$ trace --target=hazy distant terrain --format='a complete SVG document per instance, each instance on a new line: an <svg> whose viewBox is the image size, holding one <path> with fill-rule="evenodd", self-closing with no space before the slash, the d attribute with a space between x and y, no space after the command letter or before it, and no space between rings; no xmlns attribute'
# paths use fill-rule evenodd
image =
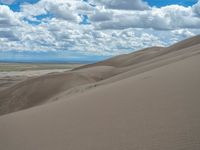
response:
<svg viewBox="0 0 200 150"><path fill-rule="evenodd" d="M81 65L82 64L43 64L37 63L39 64L35 63L0 63L0 72L18 71L22 71L39 70L43 70L60 69L71 69Z"/></svg>
<svg viewBox="0 0 200 150"><path fill-rule="evenodd" d="M0 63L0 90L4 89L13 85L19 82L27 79L27 78L39 76L50 73L57 72L62 72L70 70L76 67L81 66L81 64L49 64L31 63Z"/></svg>

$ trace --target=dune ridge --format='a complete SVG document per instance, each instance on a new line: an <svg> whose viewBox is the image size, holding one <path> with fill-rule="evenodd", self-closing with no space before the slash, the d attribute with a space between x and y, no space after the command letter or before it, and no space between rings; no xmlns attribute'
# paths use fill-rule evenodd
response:
<svg viewBox="0 0 200 150"><path fill-rule="evenodd" d="M94 87L98 85L107 84L123 79L157 68L167 64L172 63L199 53L200 41L200 36L196 36L178 43L166 48L162 47L154 47L148 48L135 52L128 54L121 55L104 61L79 67L67 72L62 73L50 74L30 79L15 85L7 90L0 91L0 115L18 111L24 109L25 109L60 99L58 98L63 92L65 96L70 95L65 93L71 93L76 94L79 90L84 91L88 87ZM75 92L69 92L71 91L77 91Z"/></svg>
<svg viewBox="0 0 200 150"><path fill-rule="evenodd" d="M33 150L37 149L48 150L135 150L199 150L200 148L200 86L200 35L166 48L151 48L125 55L120 56L101 62L81 67L68 72L44 76L25 81L14 86L6 92L11 95L14 94L22 98L22 102L29 100L35 103L28 109L20 111L22 107L11 113L15 106L19 106L19 103L10 108L7 114L0 116L0 149L7 150ZM20 99L13 98L11 102L15 102ZM31 98L23 99L23 94ZM38 103L35 99L41 100ZM31 105L25 102L26 106ZM50 102L52 99L57 101ZM38 92L42 92L40 96ZM72 93L71 97L68 93ZM24 93L28 90L29 93Z"/></svg>

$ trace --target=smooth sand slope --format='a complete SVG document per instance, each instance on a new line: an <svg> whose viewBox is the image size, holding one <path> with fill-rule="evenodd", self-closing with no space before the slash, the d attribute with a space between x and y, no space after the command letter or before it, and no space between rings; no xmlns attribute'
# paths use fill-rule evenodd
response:
<svg viewBox="0 0 200 150"><path fill-rule="evenodd" d="M90 88L98 85L110 83L132 76L164 65L189 57L198 53L200 40L200 35L195 37L191 38L166 48L156 47L149 48L136 52L129 54L118 56L105 61L94 64L83 66L68 72L64 73L51 74L38 77L33 79L29 79L10 88L2 91L0 91L0 115L6 114L39 105L59 99L56 97L64 92L66 97L66 95L71 95L80 91L85 91L85 89L88 89L88 83ZM86 87L78 87L85 85Z"/></svg>
<svg viewBox="0 0 200 150"><path fill-rule="evenodd" d="M29 107L20 107L16 110L20 103L33 108L0 116L0 149L7 150L67 150L151 150L200 150L200 84L200 35L167 48L160 48L156 47L143 50L132 54L119 56L109 60L95 64L82 67L66 73L48 75L26 81L16 85L0 94L3 98L1 101L1 110L2 114L8 113ZM74 90L76 94L69 95L70 90ZM30 97L24 99L23 94ZM53 99L58 101L49 103ZM45 103L45 105L31 107ZM11 92L9 97L7 92ZM90 89L86 90L89 85ZM20 97L16 99L16 95ZM11 101L8 97L12 98ZM34 104L28 103L34 102Z"/></svg>

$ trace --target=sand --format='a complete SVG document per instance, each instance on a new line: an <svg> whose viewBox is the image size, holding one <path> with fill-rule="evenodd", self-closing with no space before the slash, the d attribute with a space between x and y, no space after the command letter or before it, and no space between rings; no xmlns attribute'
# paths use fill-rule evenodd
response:
<svg viewBox="0 0 200 150"><path fill-rule="evenodd" d="M37 77L48 74L53 73L64 72L72 69L51 69L49 70L34 70L18 71L8 71L10 72L6 71L0 72L0 91L8 88L13 86L18 83L24 81L33 77Z"/></svg>
<svg viewBox="0 0 200 150"><path fill-rule="evenodd" d="M6 63L0 62L0 91L13 86L18 83L26 80L33 77L36 77L51 73L69 71L67 70L71 70L76 67L83 65L84 64L52 64L48 63L44 64L40 63Z"/></svg>
<svg viewBox="0 0 200 150"><path fill-rule="evenodd" d="M154 47L126 55L119 56L106 61L78 68L72 71L50 75L46 75L22 82L0 94L1 98L0 135L0 149L7 150L33 150L37 149L48 150L121 150L180 150L184 149L196 150L200 149L200 88L200 43L200 36L198 36L179 43L170 47L164 48Z"/></svg>

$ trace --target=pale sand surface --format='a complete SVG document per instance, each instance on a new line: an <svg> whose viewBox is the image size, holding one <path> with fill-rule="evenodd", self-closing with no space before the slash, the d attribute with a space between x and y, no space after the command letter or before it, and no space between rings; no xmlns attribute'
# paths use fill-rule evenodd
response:
<svg viewBox="0 0 200 150"><path fill-rule="evenodd" d="M7 77L23 76L29 77L38 76L39 76L51 73L58 72L62 72L70 70L71 69L51 69L53 70L49 69L51 70L36 70L20 71L16 71L4 72L0 72L0 78Z"/></svg>
<svg viewBox="0 0 200 150"><path fill-rule="evenodd" d="M127 55L119 56L107 61L79 68L69 72L46 75L23 82L7 90L0 94L1 114L17 111L0 117L0 149L7 150L34 150L38 149L47 150L130 150L200 150L200 84L200 37L198 36L167 48L152 48ZM37 106L43 103L47 103L45 105ZM52 98L55 102L49 102ZM25 110L19 111L25 108L30 108ZM69 92L74 93L69 96Z"/></svg>

